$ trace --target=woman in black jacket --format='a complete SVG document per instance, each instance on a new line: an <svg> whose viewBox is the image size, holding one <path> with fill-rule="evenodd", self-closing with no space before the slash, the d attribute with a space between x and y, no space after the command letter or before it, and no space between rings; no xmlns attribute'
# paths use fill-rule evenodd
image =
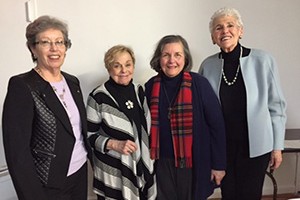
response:
<svg viewBox="0 0 300 200"><path fill-rule="evenodd" d="M67 49L71 47L71 43L68 37L68 29L67 24L55 18L47 16L42 16L27 26L26 32L27 44L36 67L28 72L11 77L9 81L8 88L3 110L3 135L5 154L8 167L15 189L20 200L83 200L87 199L87 159L90 149L86 140L86 115L85 108L78 78L61 71L61 66L63 65Z"/></svg>

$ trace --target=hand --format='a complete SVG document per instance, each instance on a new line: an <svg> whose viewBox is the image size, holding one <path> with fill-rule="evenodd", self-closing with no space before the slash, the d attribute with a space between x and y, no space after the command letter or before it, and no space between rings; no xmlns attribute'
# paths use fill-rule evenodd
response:
<svg viewBox="0 0 300 200"><path fill-rule="evenodd" d="M270 164L269 164L271 169L275 169L279 168L280 164L281 166L282 160L282 154L281 150L273 150L271 154L271 157Z"/></svg>
<svg viewBox="0 0 300 200"><path fill-rule="evenodd" d="M137 146L136 145L133 141L129 140L123 140L125 141L119 140L110 139L108 140L106 148L109 150L114 150L122 154L128 155L136 151L137 150Z"/></svg>
<svg viewBox="0 0 300 200"><path fill-rule="evenodd" d="M224 170L211 170L211 178L212 182L214 180L216 184L216 185L220 185L222 180L225 175L226 174Z"/></svg>

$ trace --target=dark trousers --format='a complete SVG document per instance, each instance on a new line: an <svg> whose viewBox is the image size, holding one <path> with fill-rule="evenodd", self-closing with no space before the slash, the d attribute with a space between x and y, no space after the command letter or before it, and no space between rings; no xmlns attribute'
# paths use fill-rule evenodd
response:
<svg viewBox="0 0 300 200"><path fill-rule="evenodd" d="M231 144L227 146L228 150L227 155L227 167L226 174L222 182L221 186L222 200L261 200L262 195L262 191L265 175L270 159L270 153L268 153L258 157L252 158L249 157L249 152L247 143L241 143Z"/></svg>
<svg viewBox="0 0 300 200"><path fill-rule="evenodd" d="M68 177L67 178L66 183L65 183L63 188L59 189L47 188L45 188L45 192L47 195L49 200L87 200L87 163L85 163L78 171ZM59 181L61 180L56 180Z"/></svg>
<svg viewBox="0 0 300 200"><path fill-rule="evenodd" d="M192 169L184 168L176 168L175 165L174 159L167 159L161 158L157 160L156 159L155 166L157 182L157 200L191 200L192 198Z"/></svg>

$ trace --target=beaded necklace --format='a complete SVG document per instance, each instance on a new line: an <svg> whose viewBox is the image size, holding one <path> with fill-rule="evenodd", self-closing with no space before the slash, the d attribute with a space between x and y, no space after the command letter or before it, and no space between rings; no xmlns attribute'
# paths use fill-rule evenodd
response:
<svg viewBox="0 0 300 200"><path fill-rule="evenodd" d="M231 82L229 81L228 80L225 74L224 70L224 66L223 64L222 72L222 76L225 82L228 86L231 86L236 82L238 75L240 67L240 62L239 62L236 73L232 81ZM243 57L242 56L243 50L241 46L240 49L240 56L239 58Z"/></svg>

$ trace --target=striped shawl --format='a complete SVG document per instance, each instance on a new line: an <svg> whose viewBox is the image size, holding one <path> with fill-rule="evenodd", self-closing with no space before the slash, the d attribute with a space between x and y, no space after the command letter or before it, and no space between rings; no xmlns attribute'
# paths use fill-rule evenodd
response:
<svg viewBox="0 0 300 200"><path fill-rule="evenodd" d="M138 132L135 124L119 109L118 104L104 84L95 89L88 97L87 106L88 130L88 137L92 147L94 148L94 192L98 195L106 199L122 199L139 200L142 193L149 199L156 199L156 184L153 165L154 161L150 159L149 144L149 139L150 115L144 95L140 95L143 90L140 85L134 85L139 105L143 111L147 122L146 126L142 125L142 131L140 140L138 137ZM106 141L111 138L117 139L130 138L137 144L138 150L130 155L121 154L113 150L105 150ZM142 174L138 173L138 168L142 168Z"/></svg>

